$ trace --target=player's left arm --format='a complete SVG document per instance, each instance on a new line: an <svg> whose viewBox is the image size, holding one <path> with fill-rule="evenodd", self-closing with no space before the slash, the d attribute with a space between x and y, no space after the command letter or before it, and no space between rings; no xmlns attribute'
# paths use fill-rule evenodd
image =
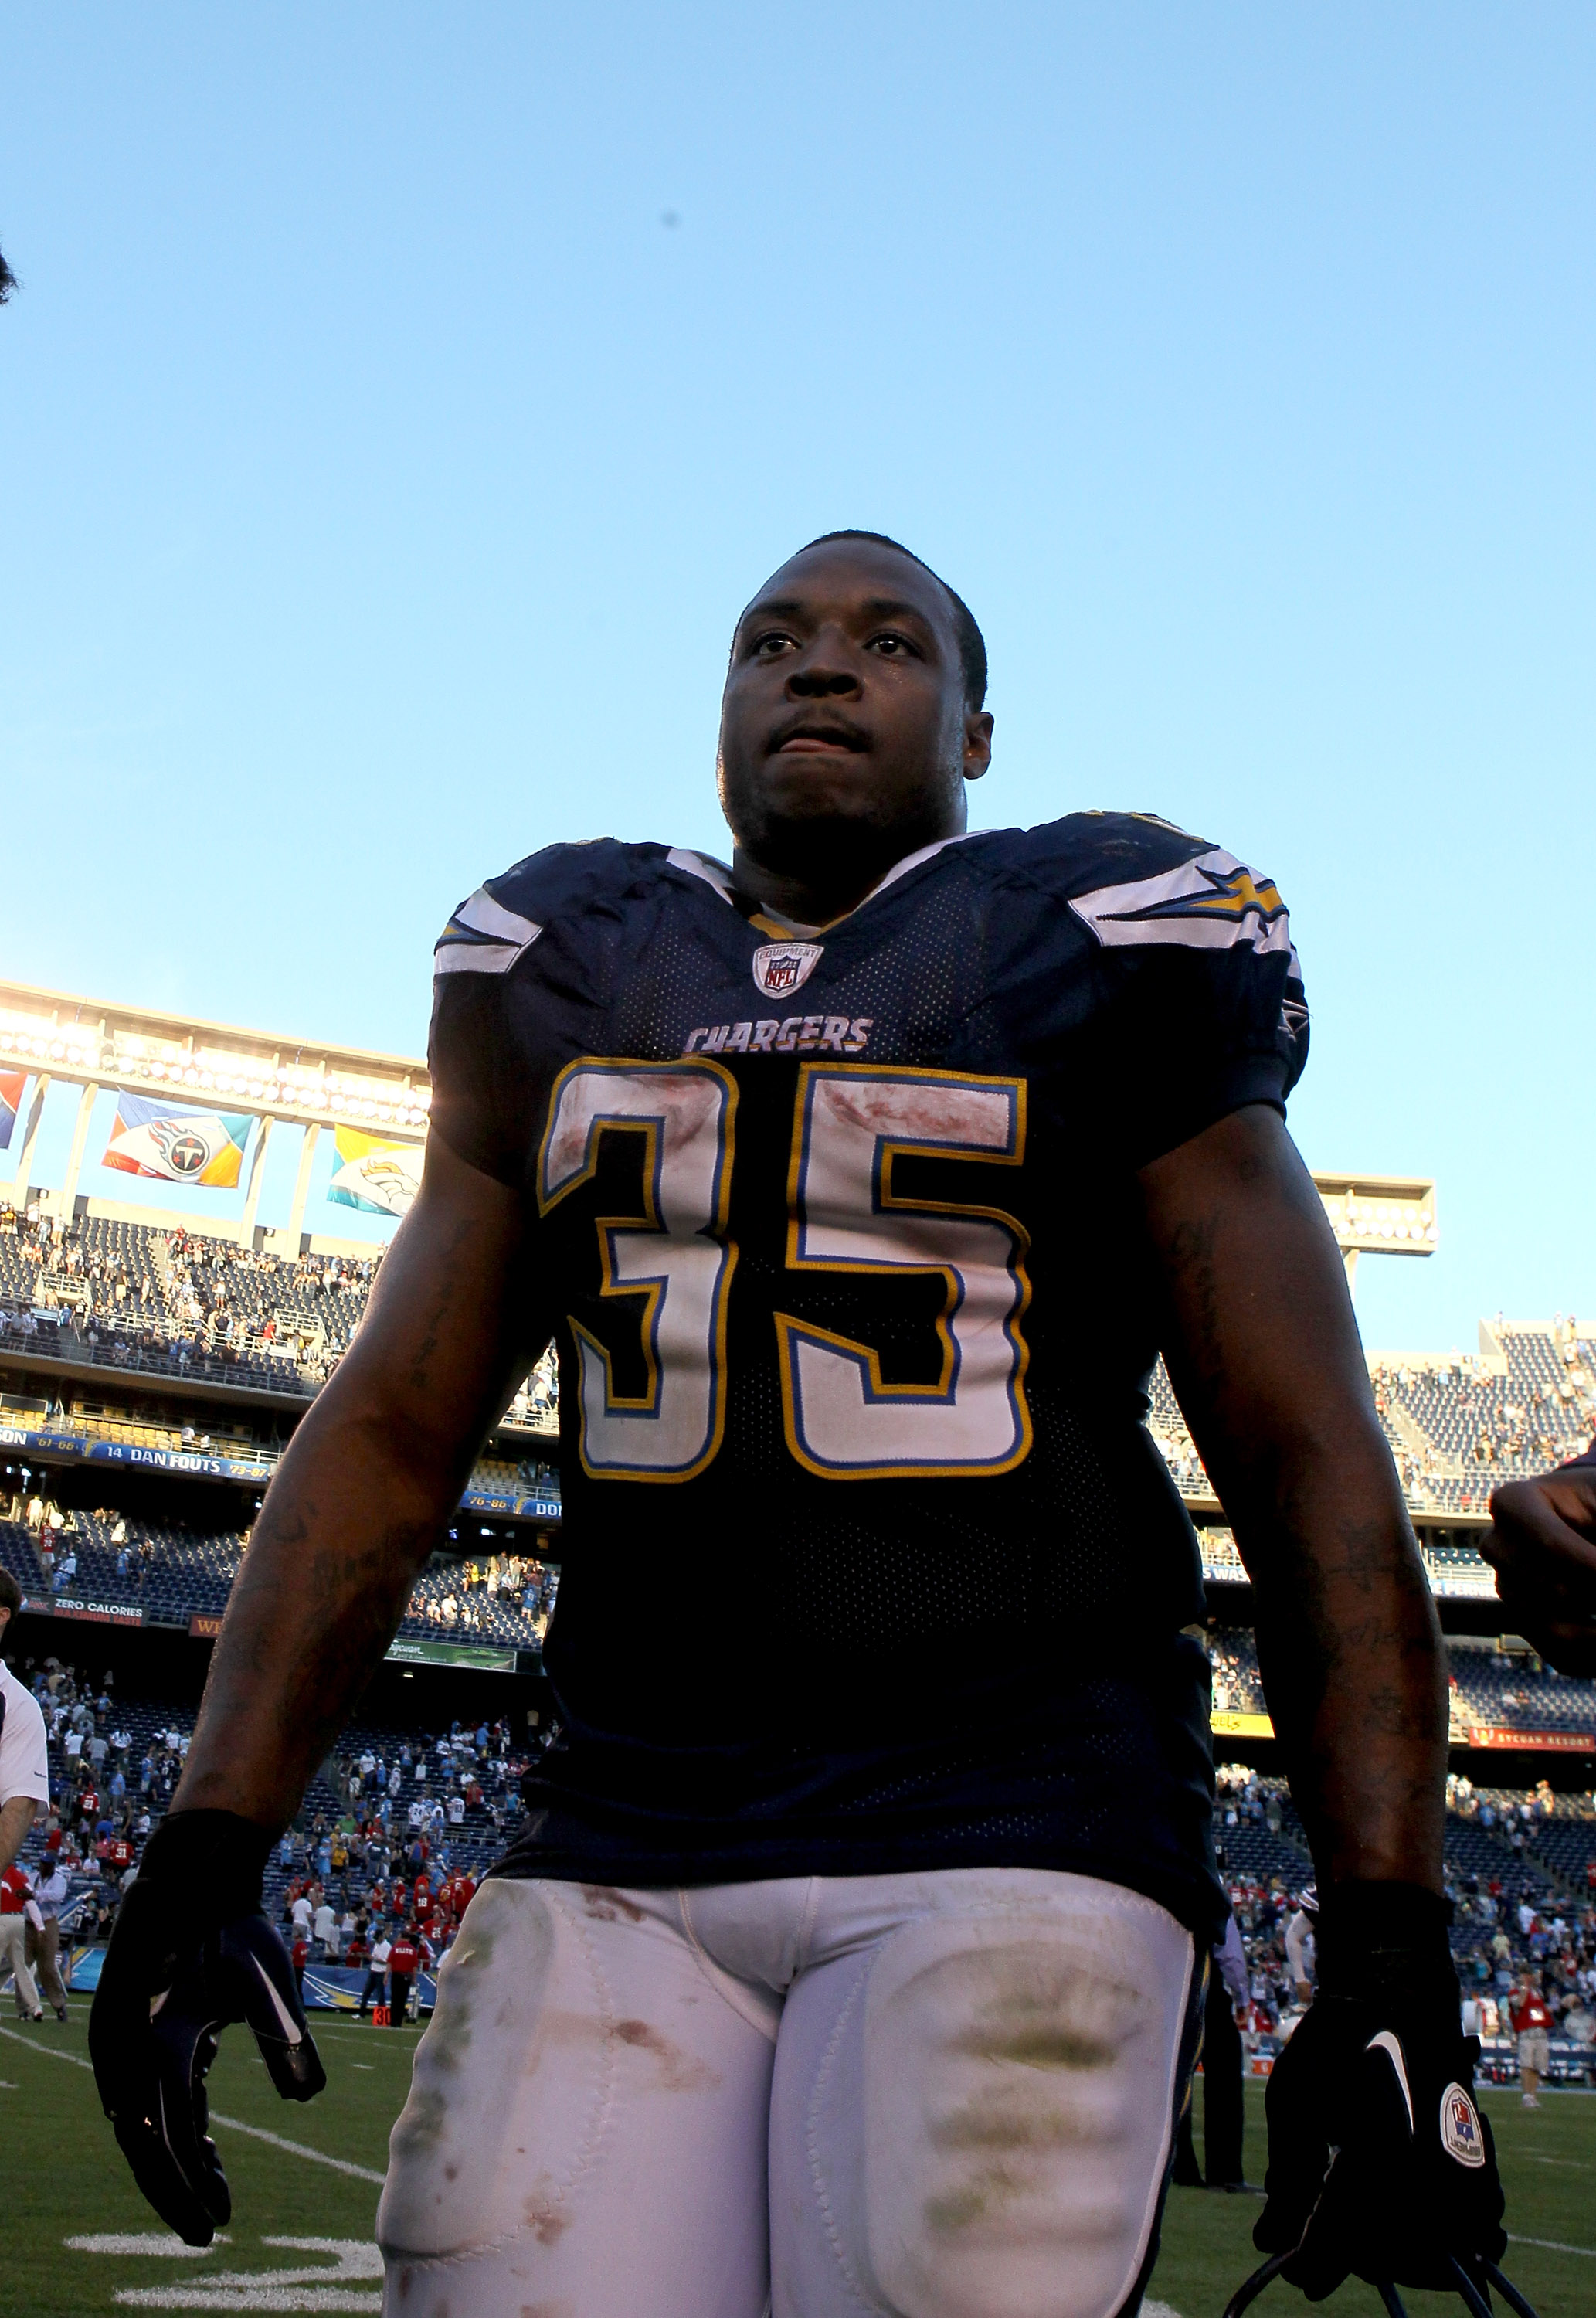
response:
<svg viewBox="0 0 1596 2318"><path fill-rule="evenodd" d="M1167 1290L1164 1354L1178 1397L1251 1577L1263 1677L1321 1881L1396 1882L1440 1892L1448 1722L1446 1679L1439 1626L1392 1459L1378 1422L1339 1251L1312 1180L1275 1109L1251 1104L1144 1169L1141 1178L1149 1234Z"/></svg>
<svg viewBox="0 0 1596 2318"><path fill-rule="evenodd" d="M1165 1356L1176 1389L1251 1576L1264 1685L1319 1873L1318 1996L1270 2076L1269 2200L1255 2233L1260 2250L1287 2256L1286 2277L1319 2299L1349 2274L1428 2287L1449 2287L1457 2258L1478 2282L1506 2245L1490 2130L1471 2099L1475 2043L1463 2038L1442 1880L1448 1690L1439 1623L1373 1398L1339 1253L1313 1182L1275 1110L1259 1103L1237 1110L1141 1172L1148 1234L1166 1288Z"/></svg>

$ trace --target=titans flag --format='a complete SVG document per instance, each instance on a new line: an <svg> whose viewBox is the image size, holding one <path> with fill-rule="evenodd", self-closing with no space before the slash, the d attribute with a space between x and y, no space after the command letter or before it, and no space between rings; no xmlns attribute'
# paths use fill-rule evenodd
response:
<svg viewBox="0 0 1596 2318"><path fill-rule="evenodd" d="M335 1139L339 1164L327 1190L328 1202L370 1212L401 1217L407 1213L419 1190L422 1153L420 1145L395 1142L345 1127L336 1128Z"/></svg>
<svg viewBox="0 0 1596 2318"><path fill-rule="evenodd" d="M9 1148L17 1115L20 1110L27 1075L26 1072L0 1072L0 1148Z"/></svg>
<svg viewBox="0 0 1596 2318"><path fill-rule="evenodd" d="M119 1097L115 1126L103 1158L104 1167L142 1176L213 1188L236 1188L251 1122L250 1115L227 1115L185 1110L125 1093Z"/></svg>

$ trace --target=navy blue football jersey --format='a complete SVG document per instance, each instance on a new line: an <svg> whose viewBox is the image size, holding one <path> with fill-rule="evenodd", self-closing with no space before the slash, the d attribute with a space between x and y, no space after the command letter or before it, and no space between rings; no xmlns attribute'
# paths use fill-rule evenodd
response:
<svg viewBox="0 0 1596 2318"><path fill-rule="evenodd" d="M538 1783L534 1828L508 1872L650 1884L997 1864L1053 1865L1125 1882L1199 1924L1214 1906L1203 1590L1193 1529L1144 1423L1161 1303L1139 1217L1136 1171L1243 1104L1282 1105L1306 1055L1307 1011L1280 894L1229 854L1150 816L1085 814L1038 828L962 837L909 858L846 919L810 930L764 916L721 865L685 849L607 840L549 848L480 889L452 918L436 950L432 1127L460 1156L521 1192L532 1229L527 1342L558 1344L564 1508L561 1595L545 1652L568 1733Z"/></svg>

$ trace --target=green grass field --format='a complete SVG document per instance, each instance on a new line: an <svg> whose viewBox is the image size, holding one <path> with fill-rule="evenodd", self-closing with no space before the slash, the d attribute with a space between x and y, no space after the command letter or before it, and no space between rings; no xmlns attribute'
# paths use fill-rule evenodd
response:
<svg viewBox="0 0 1596 2318"><path fill-rule="evenodd" d="M24 2031L0 2023L0 2139L5 2188L0 2302L9 2318L71 2318L131 2309L376 2311L381 2297L372 2231L389 2126L405 2095L415 2030L379 2030L336 2019L316 2026L330 2083L322 2098L302 2107L278 2102L247 2035L231 2032L211 2075L211 2100L238 2216L225 2241L198 2258L179 2251L137 2195L101 2112L85 2064L87 2003L78 1999L65 2028L51 2021ZM1596 2310L1596 2253L1556 2249L1596 2249L1596 2096L1550 2094L1539 2114L1525 2114L1515 2093L1485 2092L1508 2185L1511 2273L1547 2318L1586 2318ZM1233 2287L1255 2262L1249 2236L1258 2206L1252 2198L1178 2189L1171 2193L1152 2296L1185 2318L1217 2318ZM1377 2296L1352 2285L1321 2306L1338 2318L1381 2318ZM1249 2087L1248 2178L1263 2172L1262 2087ZM1263 2318L1307 2307L1278 2285L1257 2305ZM1415 2294L1407 2298L1415 2318L1460 2311L1457 2301Z"/></svg>

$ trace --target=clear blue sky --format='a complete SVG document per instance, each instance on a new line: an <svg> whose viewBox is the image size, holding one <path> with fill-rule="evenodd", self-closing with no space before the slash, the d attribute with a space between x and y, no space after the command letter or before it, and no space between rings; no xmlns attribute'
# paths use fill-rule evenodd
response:
<svg viewBox="0 0 1596 2318"><path fill-rule="evenodd" d="M1371 1343L1472 1347L1477 1314L1596 1308L1596 1071L1592 1065L1595 19L1587 5L855 7L368 5L14 9L0 81L0 239L25 286L0 318L0 974L273 1028L419 1051L432 940L448 908L485 876L551 839L609 832L722 848L711 765L729 624L764 573L809 535L847 523L902 535L967 595L990 640L998 754L975 818L996 826L1092 804L1153 808L1226 843L1287 892L1315 1009L1314 1053L1292 1121L1311 1163L1439 1177L1443 1251L1429 1263L1365 1263L1358 1307Z"/></svg>

